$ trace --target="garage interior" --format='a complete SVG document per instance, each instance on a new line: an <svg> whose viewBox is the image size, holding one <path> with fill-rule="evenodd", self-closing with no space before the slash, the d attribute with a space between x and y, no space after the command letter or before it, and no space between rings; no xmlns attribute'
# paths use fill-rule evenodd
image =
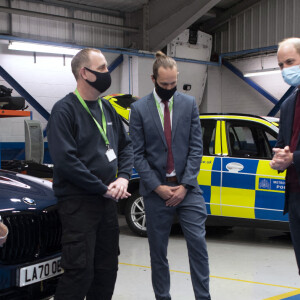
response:
<svg viewBox="0 0 300 300"><path fill-rule="evenodd" d="M161 50L176 59L179 71L178 90L196 98L200 114L211 113L225 113L248 114L260 116L280 117L280 104L294 91L282 80L276 58L277 45L283 38L300 36L300 0L103 0L99 1L91 0L0 0L0 84L12 89L12 96L24 97L30 115L16 118L0 118L0 161L25 160L25 150L24 120L34 120L39 123L44 134L42 141L42 163L51 164L45 133L45 129L53 104L75 88L75 82L70 67L72 56L67 50L76 51L84 47L99 48L106 57L112 77L112 84L106 94L130 94L140 98L152 91L151 71L155 51ZM270 228L261 228L254 223L249 226L221 226L217 223L207 227L207 240L210 268L210 289L213 300L251 300L300 299L299 277L289 231ZM154 299L151 283L150 258L147 239L136 235L128 228L124 216L120 215L120 244L119 271L113 300L145 300ZM171 292L173 300L189 300L194 298L190 276L186 244L179 226L175 225L170 237L168 252L171 274ZM61 49L59 54L34 50L33 45L53 46ZM30 43L28 50L12 48L17 43ZM265 76L246 77L246 72L266 72Z"/></svg>

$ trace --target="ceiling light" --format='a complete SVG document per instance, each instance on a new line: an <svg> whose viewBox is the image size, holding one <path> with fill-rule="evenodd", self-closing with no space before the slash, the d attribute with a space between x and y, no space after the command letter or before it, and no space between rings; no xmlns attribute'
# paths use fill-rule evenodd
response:
<svg viewBox="0 0 300 300"><path fill-rule="evenodd" d="M259 70L251 71L244 73L244 77L249 77L258 76L269 75L274 74L281 73L281 70L278 68L270 68L268 69L263 69Z"/></svg>
<svg viewBox="0 0 300 300"><path fill-rule="evenodd" d="M58 46L46 45L35 43L21 42L15 41L11 41L8 46L8 49L13 50L27 51L41 53L61 54L66 55L70 55L72 56L76 54L81 49L74 49L76 48Z"/></svg>

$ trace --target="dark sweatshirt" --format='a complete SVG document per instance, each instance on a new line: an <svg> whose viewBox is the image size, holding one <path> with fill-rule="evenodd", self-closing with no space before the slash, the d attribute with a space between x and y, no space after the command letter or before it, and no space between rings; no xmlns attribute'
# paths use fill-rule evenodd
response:
<svg viewBox="0 0 300 300"><path fill-rule="evenodd" d="M107 100L102 100L102 104L107 124L107 137L117 157L114 161L109 162L106 153L107 148L97 126L94 121L79 101L74 93L70 93L54 105L51 114L47 127L48 144L51 157L54 164L54 169L53 186L55 194L59 199L67 196L78 195L102 195L106 193L108 185L118 177L129 179L132 173L133 161L133 154L132 145L128 135L125 130L120 117L115 110ZM102 116L98 101L85 101L94 117L102 127Z"/></svg>

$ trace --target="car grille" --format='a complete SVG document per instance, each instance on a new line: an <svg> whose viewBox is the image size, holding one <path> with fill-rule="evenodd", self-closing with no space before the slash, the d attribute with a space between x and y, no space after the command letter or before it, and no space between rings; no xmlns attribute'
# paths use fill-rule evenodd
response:
<svg viewBox="0 0 300 300"><path fill-rule="evenodd" d="M61 226L56 208L55 206L42 211L30 213L18 213L2 215L2 218L9 231L8 237L6 242L2 248L0 248L0 263L7 264L27 262L59 252L61 248Z"/></svg>

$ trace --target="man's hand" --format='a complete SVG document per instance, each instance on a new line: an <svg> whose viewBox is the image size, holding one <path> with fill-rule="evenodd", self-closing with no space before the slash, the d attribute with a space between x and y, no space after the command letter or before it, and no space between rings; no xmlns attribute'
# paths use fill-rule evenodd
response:
<svg viewBox="0 0 300 300"><path fill-rule="evenodd" d="M0 223L0 247L2 247L5 242L6 242L8 233L8 229L6 225L1 222Z"/></svg>
<svg viewBox="0 0 300 300"><path fill-rule="evenodd" d="M107 191L103 196L106 198L108 198L112 199L117 202L117 198L116 200L113 196L113 192L112 189L108 188Z"/></svg>
<svg viewBox="0 0 300 300"><path fill-rule="evenodd" d="M187 189L184 186L180 185L179 186L171 187L173 194L174 192L173 196L166 201L166 206L175 206L181 203L185 197L187 193Z"/></svg>
<svg viewBox="0 0 300 300"><path fill-rule="evenodd" d="M279 170L282 171L286 169L292 164L293 160L293 153L290 152L289 146L287 146L283 149L279 148L273 148L274 155L272 160L270 162L270 167L275 170Z"/></svg>
<svg viewBox="0 0 300 300"><path fill-rule="evenodd" d="M165 185L161 185L159 186L154 190L162 199L167 200L171 198L174 194L173 190L172 192L172 187Z"/></svg>
<svg viewBox="0 0 300 300"><path fill-rule="evenodd" d="M116 200L127 198L132 195L128 192L127 193L128 184L128 180L124 178L120 177L119 178L112 182L108 187L107 193L104 196L108 193L109 194L111 194L111 197Z"/></svg>

